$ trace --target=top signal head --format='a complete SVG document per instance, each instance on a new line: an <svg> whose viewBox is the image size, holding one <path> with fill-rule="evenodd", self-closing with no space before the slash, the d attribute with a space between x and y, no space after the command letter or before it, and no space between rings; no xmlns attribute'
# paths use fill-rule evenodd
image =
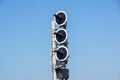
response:
<svg viewBox="0 0 120 80"><path fill-rule="evenodd" d="M56 24L57 24L61 26L66 25L67 19L67 14L63 11L58 11L55 15L54 13L55 19L54 17Z"/></svg>

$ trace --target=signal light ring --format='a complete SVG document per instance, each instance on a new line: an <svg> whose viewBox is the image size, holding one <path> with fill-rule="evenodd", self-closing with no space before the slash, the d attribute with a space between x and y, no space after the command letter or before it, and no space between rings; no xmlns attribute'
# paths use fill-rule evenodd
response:
<svg viewBox="0 0 120 80"><path fill-rule="evenodd" d="M67 32L64 28L60 28L55 32L56 34L60 31L64 31L66 35L64 40L60 42L60 41L57 40L57 35L55 35L55 41L59 43L63 43L67 40L67 36L68 36Z"/></svg>
<svg viewBox="0 0 120 80"><path fill-rule="evenodd" d="M60 59L57 57L57 53L56 55L56 59L59 61L63 61L67 60L68 56L68 51L67 47L63 46L59 46L61 47L58 47L56 51L57 51L61 48L64 48L66 51L66 57L64 59Z"/></svg>
<svg viewBox="0 0 120 80"><path fill-rule="evenodd" d="M63 13L65 15L65 19L63 23L59 24L56 22L56 18L54 16L55 23L61 26L65 25L67 21L67 14L63 11L59 11L55 14L58 15L59 13Z"/></svg>

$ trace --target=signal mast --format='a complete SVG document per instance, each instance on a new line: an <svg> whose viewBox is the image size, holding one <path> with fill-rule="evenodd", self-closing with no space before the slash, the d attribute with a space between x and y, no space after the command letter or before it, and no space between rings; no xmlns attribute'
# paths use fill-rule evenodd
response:
<svg viewBox="0 0 120 80"><path fill-rule="evenodd" d="M62 80L68 80L69 76L69 69L66 68L66 64L68 63L68 55L69 57L68 52L68 34L66 29L67 23L67 14L63 11L59 11L55 14L54 15L54 20L52 22L52 52L51 50L52 57L51 55L52 59L52 74L53 72L52 76L53 80L59 80L57 79ZM59 28L56 28L57 27Z"/></svg>

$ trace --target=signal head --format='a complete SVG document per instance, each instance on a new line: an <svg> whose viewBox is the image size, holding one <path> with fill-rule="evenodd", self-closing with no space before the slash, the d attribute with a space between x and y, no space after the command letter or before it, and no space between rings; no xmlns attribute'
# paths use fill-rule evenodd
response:
<svg viewBox="0 0 120 80"><path fill-rule="evenodd" d="M68 56L68 50L65 46L61 46L57 48L59 49L56 50L56 59L59 61L63 61L67 60Z"/></svg>
<svg viewBox="0 0 120 80"><path fill-rule="evenodd" d="M58 11L55 15L54 13L55 19L54 17L56 24L57 24L61 26L66 25L67 19L67 14L63 11Z"/></svg>
<svg viewBox="0 0 120 80"><path fill-rule="evenodd" d="M56 31L55 35L56 33L55 37L57 38L55 38L57 42L61 43L65 43L65 42L67 39L67 34L68 36L66 29L62 28L60 28Z"/></svg>

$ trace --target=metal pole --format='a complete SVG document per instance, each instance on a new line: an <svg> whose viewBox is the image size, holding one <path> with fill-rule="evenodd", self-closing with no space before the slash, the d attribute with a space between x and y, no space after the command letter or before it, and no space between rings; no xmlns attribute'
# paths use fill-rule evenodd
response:
<svg viewBox="0 0 120 80"><path fill-rule="evenodd" d="M52 80L57 80L56 69L55 71L56 65L56 52L54 51L56 48L55 33L54 35L56 27L55 22L53 19L52 24Z"/></svg>

